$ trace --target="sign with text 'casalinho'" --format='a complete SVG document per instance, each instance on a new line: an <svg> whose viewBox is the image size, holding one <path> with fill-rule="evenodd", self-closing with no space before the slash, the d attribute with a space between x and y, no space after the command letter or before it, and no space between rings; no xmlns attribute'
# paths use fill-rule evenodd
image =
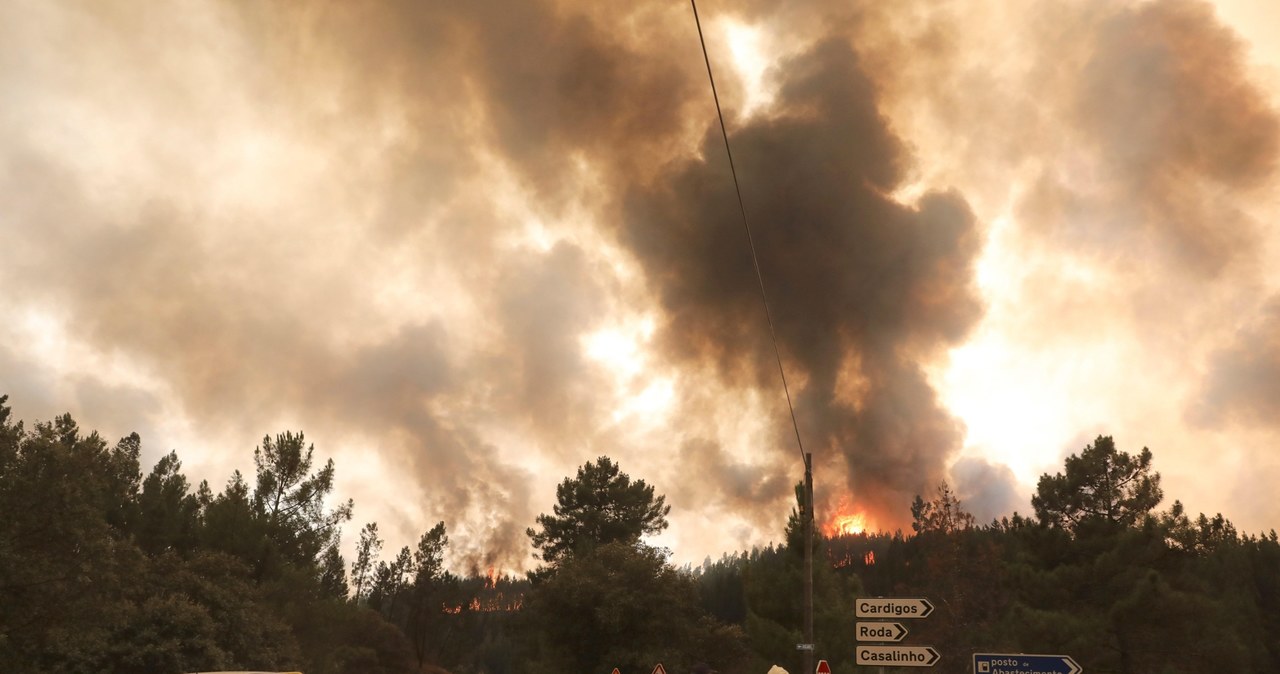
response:
<svg viewBox="0 0 1280 674"><path fill-rule="evenodd" d="M932 667L938 662L940 655L935 649L929 646L904 646L900 645L886 646L859 645L856 649L856 665L874 665L898 667Z"/></svg>

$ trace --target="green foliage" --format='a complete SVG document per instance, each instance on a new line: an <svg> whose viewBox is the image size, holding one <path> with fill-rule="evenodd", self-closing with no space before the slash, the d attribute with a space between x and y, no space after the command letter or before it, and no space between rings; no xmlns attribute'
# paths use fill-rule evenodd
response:
<svg viewBox="0 0 1280 674"><path fill-rule="evenodd" d="M551 564L558 564L571 554L588 551L597 546L614 542L637 543L643 535L658 533L667 527L666 515L671 511L663 496L655 496L653 487L640 480L632 481L609 457L600 457L593 463L588 463L579 468L575 478L566 478L557 488L557 502L551 515L542 514L537 517L538 530L531 528L526 531L535 547L541 550L541 558Z"/></svg>
<svg viewBox="0 0 1280 674"><path fill-rule="evenodd" d="M321 561L320 576L319 580L321 590L325 596L334 599L342 600L347 598L350 592L345 573L345 562L341 555L339 548L339 541L335 539L326 549Z"/></svg>
<svg viewBox="0 0 1280 674"><path fill-rule="evenodd" d="M666 526L667 505L644 481L633 482L605 457L583 467L557 490L557 507L528 532L549 564L532 582L491 573L456 577L445 568L450 541L443 521L385 560L376 523L362 530L349 583L337 540L352 503L326 510L335 476L332 461L313 471L313 449L297 434L284 433L258 447L252 485L237 471L217 494L203 481L193 494L175 452L167 453L142 480L140 437L131 434L113 445L64 416L28 427L13 419L5 397L0 397L0 655L6 672L301 670L313 674L447 672L462 674L548 674L561 671L646 673L659 661L675 674L711 667L725 674L758 674L776 663L798 672L801 613L800 516L794 510L781 545L729 555L682 573L639 539ZM1055 475L1042 477L1034 502L1036 520L1015 515L978 527L945 482L928 502L919 496L911 506L914 535L879 533L815 540L815 642L838 674L856 674L846 654L854 640L853 600L861 595L928 596L938 608L929 619L912 623L912 643L930 643L944 653L936 674L964 673L970 651L1071 653L1089 672L1280 672L1280 536L1242 534L1225 516L1189 515L1180 501L1156 513L1161 494L1150 450L1129 457L1102 436Z"/></svg>
<svg viewBox="0 0 1280 674"><path fill-rule="evenodd" d="M134 495L139 481L137 436L130 436L111 448L95 433L83 435L69 416L60 416L52 423L37 423L30 431L9 421L9 410L0 397L0 514L0 632L0 662L12 663L10 671L51 671L84 672L104 671L113 622L129 614L131 600L144 573L145 558L129 540L127 528L135 510Z"/></svg>
<svg viewBox="0 0 1280 674"><path fill-rule="evenodd" d="M225 669L303 669L311 673L358 671L408 672L412 667L406 642L396 629L373 615L374 624L346 600L343 564L335 546L339 523L348 516L350 504L326 512L322 502L332 489L333 465L310 473L311 449L301 450L301 435L284 434L259 453L257 489L252 492L237 471L216 496L203 482L193 495L175 452L163 456L144 481L140 470L141 438L133 433L111 447L95 433L84 434L68 415L27 428L12 421L6 397L0 397L0 513L0 659L7 672L177 672ZM349 656L355 650L373 658Z"/></svg>
<svg viewBox="0 0 1280 674"><path fill-rule="evenodd" d="M701 609L696 581L667 564L665 552L640 543L641 536L664 530L669 507L643 480L632 481L606 456L580 467L575 478L560 483L553 516L539 515L540 532L530 528L527 532L551 567L536 575L538 581L529 594L521 623L529 633L534 672L571 671L609 671L615 667L632 672L651 669L659 661L675 672L705 662L727 672L741 667L749 658L740 626L720 624Z"/></svg>
<svg viewBox="0 0 1280 674"><path fill-rule="evenodd" d="M362 529L356 551L356 558L352 565L351 574L351 581L354 591L353 600L357 603L363 602L367 597L369 589L372 583L377 562L377 557L381 550L383 543L379 536L376 522L370 522Z"/></svg>
<svg viewBox="0 0 1280 674"><path fill-rule="evenodd" d="M206 667L223 668L229 665L229 656L217 643L217 627L207 609L179 595L151 596L138 605L129 605L127 610L119 616L118 630L112 635L106 658L107 668L111 671L166 672L184 672Z"/></svg>
<svg viewBox="0 0 1280 674"><path fill-rule="evenodd" d="M331 458L320 471L312 472L314 446L305 444L303 433L284 432L273 440L268 436L264 437L263 444L254 450L254 461L257 471L257 479L252 501L255 513L262 519L275 553L294 564L314 563L336 535L340 524L351 519L353 503L349 501L332 510L325 510L325 501L332 490L335 468Z"/></svg>
<svg viewBox="0 0 1280 674"><path fill-rule="evenodd" d="M970 529L974 526L974 516L963 509L959 500L944 480L937 488L936 497L927 502L918 494L911 505L911 512L913 519L912 528L915 533L938 533L947 534Z"/></svg>
<svg viewBox="0 0 1280 674"><path fill-rule="evenodd" d="M157 554L169 550L187 552L195 547L200 515L201 505L196 495L189 493L189 485L186 479L180 472L181 464L175 451L161 458L142 484L142 490L138 497L137 521L134 527L135 540L148 554Z"/></svg>
<svg viewBox="0 0 1280 674"><path fill-rule="evenodd" d="M694 580L669 566L663 552L647 546L614 541L564 560L555 573L537 586L528 600L529 624L537 626L537 672L566 671L607 672L616 667L629 672L646 671L659 661L674 671L683 671L704 660L721 670L732 670L745 655L735 629L720 627L702 612Z"/></svg>
<svg viewBox="0 0 1280 674"><path fill-rule="evenodd" d="M1077 532L1081 527L1135 526L1158 505L1163 496L1159 474L1151 471L1152 453L1146 448L1136 457L1117 450L1111 436L1099 436L1092 445L1086 447L1080 455L1071 455L1065 461L1065 472L1051 476L1046 474L1041 477L1032 503L1040 523Z"/></svg>
<svg viewBox="0 0 1280 674"><path fill-rule="evenodd" d="M444 610L445 605L461 604L457 578L444 570L444 555L449 541L444 523L440 522L421 536L412 557L412 572L400 625L411 644L419 667L429 662L438 662L443 655L454 621Z"/></svg>

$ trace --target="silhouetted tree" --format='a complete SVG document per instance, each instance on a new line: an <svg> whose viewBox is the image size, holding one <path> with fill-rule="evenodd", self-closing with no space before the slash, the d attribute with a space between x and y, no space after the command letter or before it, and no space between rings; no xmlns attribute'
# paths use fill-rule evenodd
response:
<svg viewBox="0 0 1280 674"><path fill-rule="evenodd" d="M340 525L350 519L353 505L350 500L331 510L326 510L325 501L332 491L335 469L331 458L320 471L311 472L314 445L306 445L303 433L284 432L273 440L268 436L264 437L263 444L253 452L257 473L253 501L255 511L265 522L270 538L287 561L303 565L317 563L320 555L336 534Z"/></svg>
<svg viewBox="0 0 1280 674"><path fill-rule="evenodd" d="M166 550L186 552L195 547L201 507L198 497L190 493L187 479L180 472L181 464L176 452L172 451L160 459L142 484L142 490L138 498L137 520L133 527L138 544L149 554L157 554Z"/></svg>
<svg viewBox="0 0 1280 674"><path fill-rule="evenodd" d="M1136 457L1117 450L1111 436L1099 436L1092 445L1087 446L1080 455L1071 455L1065 461L1065 472L1054 475L1042 474L1032 503L1036 514L1042 524L1075 531L1085 522L1128 527L1137 524L1157 506L1163 497L1159 474L1151 471L1152 453L1146 448Z"/></svg>
<svg viewBox="0 0 1280 674"><path fill-rule="evenodd" d="M655 496L653 487L640 480L632 481L609 457L600 457L593 463L588 463L579 468L575 478L566 478L557 488L557 500L553 515L541 514L536 519L539 529L529 528L527 533L545 561L554 565L560 563L569 555L612 542L637 543L643 535L658 533L667 527L666 517L670 509L662 495Z"/></svg>
<svg viewBox="0 0 1280 674"><path fill-rule="evenodd" d="M536 671L608 672L614 667L631 672L646 671L660 661L672 671L686 671L698 662L707 661L718 669L733 669L736 661L745 656L740 629L716 624L699 606L696 582L667 564L664 552L645 545L614 541L564 559L555 574L533 588L528 607L528 621L537 635L538 653Z"/></svg>
<svg viewBox="0 0 1280 674"><path fill-rule="evenodd" d="M378 530L376 522L369 522L361 531L356 550L356 559L352 562L351 577L351 582L354 592L352 599L355 603L360 604L366 599L376 567L377 559L383 544L378 535Z"/></svg>
<svg viewBox="0 0 1280 674"><path fill-rule="evenodd" d="M910 509L913 519L912 528L917 534L931 532L946 534L971 529L974 524L974 516L963 509L961 502L945 481L938 485L935 498L925 502L920 495L916 496Z"/></svg>

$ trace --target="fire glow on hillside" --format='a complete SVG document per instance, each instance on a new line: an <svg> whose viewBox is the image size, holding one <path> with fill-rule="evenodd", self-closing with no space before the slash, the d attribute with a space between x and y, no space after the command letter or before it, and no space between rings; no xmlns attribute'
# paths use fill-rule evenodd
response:
<svg viewBox="0 0 1280 674"><path fill-rule="evenodd" d="M873 528L866 512L851 504L848 499L842 498L835 510L835 514L830 518L822 528L823 535L830 537L861 534Z"/></svg>

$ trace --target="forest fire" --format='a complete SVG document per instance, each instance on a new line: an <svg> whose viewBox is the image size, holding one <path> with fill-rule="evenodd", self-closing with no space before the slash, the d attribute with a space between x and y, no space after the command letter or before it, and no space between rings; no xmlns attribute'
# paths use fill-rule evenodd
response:
<svg viewBox="0 0 1280 674"><path fill-rule="evenodd" d="M835 516L827 526L829 536L842 535L854 535L863 533L867 528L866 513L857 513Z"/></svg>
<svg viewBox="0 0 1280 674"><path fill-rule="evenodd" d="M831 537L862 534L874 528L866 511L855 506L846 498L842 498L834 510L835 514L830 517L822 527L823 536Z"/></svg>

